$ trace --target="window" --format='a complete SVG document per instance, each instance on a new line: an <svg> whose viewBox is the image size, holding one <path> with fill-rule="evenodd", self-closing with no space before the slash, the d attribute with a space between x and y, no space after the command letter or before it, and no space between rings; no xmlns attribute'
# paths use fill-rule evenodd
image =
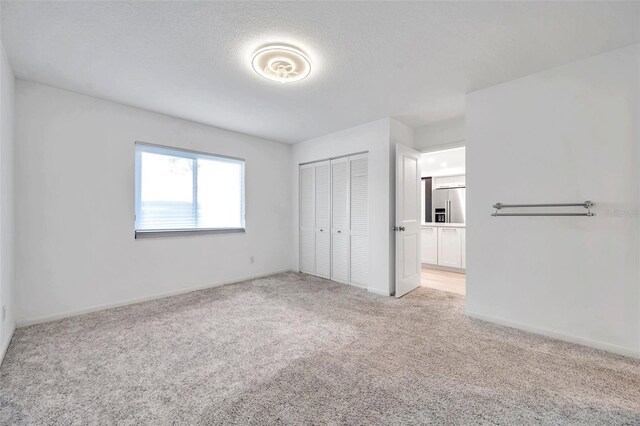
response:
<svg viewBox="0 0 640 426"><path fill-rule="evenodd" d="M244 213L244 160L152 145L136 143L136 209L135 224L136 238L143 236L170 235L197 232L243 232L245 224Z"/></svg>

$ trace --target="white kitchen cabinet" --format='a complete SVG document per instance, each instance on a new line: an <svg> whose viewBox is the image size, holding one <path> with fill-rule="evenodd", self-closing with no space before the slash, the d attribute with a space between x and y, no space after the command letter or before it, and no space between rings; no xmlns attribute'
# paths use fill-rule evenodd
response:
<svg viewBox="0 0 640 426"><path fill-rule="evenodd" d="M438 264L442 266L457 268L462 268L462 228L450 227L440 227L438 230Z"/></svg>
<svg viewBox="0 0 640 426"><path fill-rule="evenodd" d="M461 267L466 270L466 229L462 228L461 231L461 236L462 240L461 247Z"/></svg>
<svg viewBox="0 0 640 426"><path fill-rule="evenodd" d="M459 176L438 177L434 178L434 189L453 188L462 188L466 186L466 178L463 174Z"/></svg>
<svg viewBox="0 0 640 426"><path fill-rule="evenodd" d="M451 179L451 187L454 188L458 188L465 187L466 185L466 178L463 174L462 176L453 176Z"/></svg>
<svg viewBox="0 0 640 426"><path fill-rule="evenodd" d="M433 185L435 189L450 188L453 182L452 177L436 177L432 180L434 181Z"/></svg>
<svg viewBox="0 0 640 426"><path fill-rule="evenodd" d="M466 269L466 230L464 227L442 226L423 226L421 230L421 263L431 265L436 265L459 269Z"/></svg>
<svg viewBox="0 0 640 426"><path fill-rule="evenodd" d="M437 227L421 227L421 263L431 264L435 265L438 264L438 236Z"/></svg>

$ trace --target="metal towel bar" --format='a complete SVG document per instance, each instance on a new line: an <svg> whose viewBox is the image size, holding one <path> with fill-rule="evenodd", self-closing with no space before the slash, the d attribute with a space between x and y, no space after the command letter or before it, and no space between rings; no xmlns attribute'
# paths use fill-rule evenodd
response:
<svg viewBox="0 0 640 426"><path fill-rule="evenodd" d="M592 201L586 201L582 203L566 203L544 204L508 204L496 203L493 207L497 210L491 215L496 217L503 216L585 216L590 217L596 215L589 209L595 205ZM499 210L506 208L546 208L548 207L582 207L588 210L585 213L569 212L527 213L499 213Z"/></svg>

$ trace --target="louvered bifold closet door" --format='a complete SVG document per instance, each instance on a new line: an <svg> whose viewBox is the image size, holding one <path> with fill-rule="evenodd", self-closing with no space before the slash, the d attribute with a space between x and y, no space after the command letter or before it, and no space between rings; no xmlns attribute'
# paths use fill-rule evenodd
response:
<svg viewBox="0 0 640 426"><path fill-rule="evenodd" d="M331 260L331 279L338 282L349 283L349 259L350 255L349 246L350 239L349 232L349 162L347 157L338 159L331 160Z"/></svg>
<svg viewBox="0 0 640 426"><path fill-rule="evenodd" d="M315 195L315 274L325 278L330 278L331 270L331 246L330 223L330 161L321 161L323 162L314 163Z"/></svg>
<svg viewBox="0 0 640 426"><path fill-rule="evenodd" d="M311 274L315 274L315 207L314 203L315 187L314 178L315 172L313 163L300 166L300 174L299 178L300 190L300 218L300 231L299 235L300 241L300 271Z"/></svg>
<svg viewBox="0 0 640 426"><path fill-rule="evenodd" d="M368 282L369 262L369 208L368 185L368 159L367 154L363 154L349 157L350 181L350 283L362 286L367 286Z"/></svg>

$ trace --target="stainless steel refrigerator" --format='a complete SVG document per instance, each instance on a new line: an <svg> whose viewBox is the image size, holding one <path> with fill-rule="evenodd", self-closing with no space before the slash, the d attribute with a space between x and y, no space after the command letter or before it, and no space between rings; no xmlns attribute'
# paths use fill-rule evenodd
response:
<svg viewBox="0 0 640 426"><path fill-rule="evenodd" d="M446 189L434 189L432 193L433 217L434 222L447 223L466 223L466 188Z"/></svg>

